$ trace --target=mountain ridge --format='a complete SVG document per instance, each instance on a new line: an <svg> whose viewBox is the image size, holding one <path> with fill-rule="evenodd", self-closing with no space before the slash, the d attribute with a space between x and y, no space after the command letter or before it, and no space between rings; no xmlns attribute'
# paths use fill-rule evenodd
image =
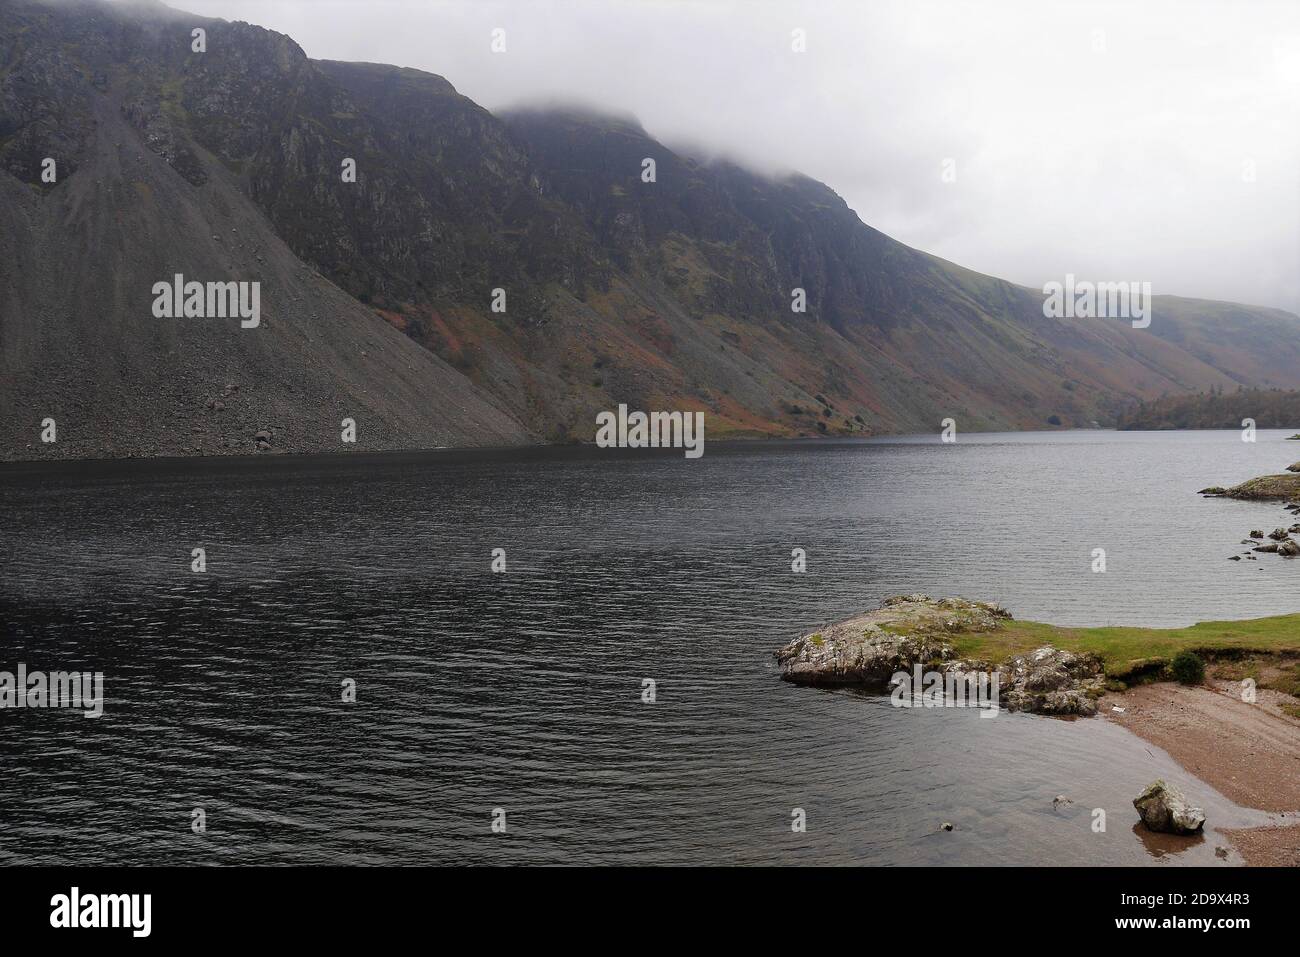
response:
<svg viewBox="0 0 1300 957"><path fill-rule="evenodd" d="M798 173L775 178L749 171L731 159L697 160L666 148L633 117L605 117L587 107L484 110L436 73L382 64L310 59L290 37L249 24L72 0L50 7L27 0L0 0L0 178L51 201L99 158L88 138L101 111L112 103L137 146L162 160L183 186L168 192L180 208L207 191L258 210L272 241L351 298L348 322L396 331L443 363L436 378L483 403L478 419L504 414L488 441L590 440L597 412L619 405L706 411L710 437L929 432L950 416L965 430L1111 424L1125 409L1163 394L1250 386L1300 388L1300 320L1283 310L1156 295L1151 329L1134 331L1124 320L1046 320L1039 291L961 267L893 240L861 219L831 187ZM1 302L0 343L41 306L42 292L1 273L15 288ZM397 385L414 399L388 441L420 448L419 378ZM35 407L52 400L12 353L0 358L36 392L0 398ZM62 397L84 405L104 401L93 375L87 385L65 383ZM145 415L136 423L155 448L176 448L176 437ZM28 423L7 441L0 455L22 457L34 427ZM40 157L60 156L59 183L40 183ZM190 51L190 28L207 29L207 52ZM443 421L456 445L473 439L452 417ZM808 312L790 311L796 288L806 290ZM339 177L344 158L356 160L356 183ZM355 377L357 370L330 365L321 376ZM150 236L112 236L145 250ZM646 158L655 160L655 182L641 180ZM87 234L73 231L65 245L85 247ZM505 292L505 312L492 311L496 289ZM102 341L107 363L122 345ZM122 215L122 192L104 214ZM138 309L118 296L115 310Z"/></svg>

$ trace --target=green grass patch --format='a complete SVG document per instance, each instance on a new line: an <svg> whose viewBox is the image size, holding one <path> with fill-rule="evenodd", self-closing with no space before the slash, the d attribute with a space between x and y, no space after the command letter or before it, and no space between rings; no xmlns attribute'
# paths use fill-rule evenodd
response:
<svg viewBox="0 0 1300 957"><path fill-rule="evenodd" d="M1079 653L1096 653L1102 657L1108 677L1124 680L1141 677L1146 672L1163 669L1180 651L1190 650L1204 657L1228 657L1253 653L1275 654L1287 652L1300 653L1300 613L1252 620L1201 622L1186 628L1160 629L1120 626L1084 628L1067 628L1031 621L1006 621L993 632L953 635L953 645L962 657L1000 661L1017 654L1027 653L1047 644Z"/></svg>

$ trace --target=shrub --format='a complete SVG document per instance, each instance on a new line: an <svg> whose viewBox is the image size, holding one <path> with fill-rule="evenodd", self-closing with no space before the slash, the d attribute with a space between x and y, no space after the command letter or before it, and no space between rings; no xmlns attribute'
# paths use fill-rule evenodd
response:
<svg viewBox="0 0 1300 957"><path fill-rule="evenodd" d="M1185 650L1175 655L1170 666L1174 678L1181 683L1191 685L1203 683L1205 672L1205 665L1203 659L1193 652Z"/></svg>

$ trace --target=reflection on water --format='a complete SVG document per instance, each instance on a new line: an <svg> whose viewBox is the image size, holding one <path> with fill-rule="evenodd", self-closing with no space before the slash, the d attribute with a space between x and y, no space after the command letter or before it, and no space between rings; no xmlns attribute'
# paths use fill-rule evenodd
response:
<svg viewBox="0 0 1300 957"><path fill-rule="evenodd" d="M1150 856L1157 859L1189 852L1200 848L1207 842L1203 833L1187 836L1183 836L1150 831L1139 822L1133 825L1133 834L1145 847ZM1218 848L1218 856L1224 860L1230 851L1223 843Z"/></svg>

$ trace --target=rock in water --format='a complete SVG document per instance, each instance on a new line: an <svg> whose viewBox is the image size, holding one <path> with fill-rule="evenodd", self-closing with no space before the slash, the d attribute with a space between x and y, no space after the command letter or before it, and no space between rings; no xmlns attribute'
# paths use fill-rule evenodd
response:
<svg viewBox="0 0 1300 957"><path fill-rule="evenodd" d="M1293 473L1262 476L1230 488L1224 493L1226 497L1247 500L1291 499L1300 494L1300 475Z"/></svg>
<svg viewBox="0 0 1300 957"><path fill-rule="evenodd" d="M936 664L956 659L950 638L963 633L993 630L1011 614L997 605L955 598L933 599L924 595L906 595L887 598L879 609L797 638L775 653L785 680L801 684L822 685L885 685L896 672L910 670L915 663Z"/></svg>
<svg viewBox="0 0 1300 957"><path fill-rule="evenodd" d="M1179 790L1161 780L1155 780L1132 802L1147 828L1153 831L1188 835L1200 832L1205 822L1205 815L1203 809L1191 805Z"/></svg>
<svg viewBox="0 0 1300 957"><path fill-rule="evenodd" d="M855 685L885 688L896 673L920 667L945 674L996 674L1001 708L1062 716L1093 715L1103 689L1104 673L1102 659L1094 654L1076 654L1046 645L1027 655L1018 655L1001 664L959 658L952 642L959 635L997 630L1012 614L997 604L954 598L935 599L919 594L888 597L879 609L802 636L775 652L784 680L807 685Z"/></svg>

